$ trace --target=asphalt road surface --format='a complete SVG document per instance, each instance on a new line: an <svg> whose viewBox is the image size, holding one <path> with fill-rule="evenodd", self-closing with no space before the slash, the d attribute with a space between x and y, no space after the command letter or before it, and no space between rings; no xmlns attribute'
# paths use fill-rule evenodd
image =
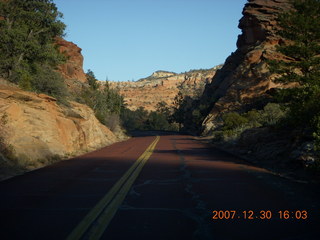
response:
<svg viewBox="0 0 320 240"><path fill-rule="evenodd" d="M241 160L201 143L186 135L164 135L158 136L145 136L135 137L91 153L65 161L0 182L0 240L11 239L109 239L157 240L220 239L226 240L241 239L303 240L312 239L320 239L320 214L319 187L309 184L296 182L279 177L263 169L252 166Z"/></svg>

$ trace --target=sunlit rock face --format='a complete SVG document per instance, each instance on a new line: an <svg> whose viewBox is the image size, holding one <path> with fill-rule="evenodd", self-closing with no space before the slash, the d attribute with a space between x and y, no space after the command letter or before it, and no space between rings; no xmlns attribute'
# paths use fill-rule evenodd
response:
<svg viewBox="0 0 320 240"><path fill-rule="evenodd" d="M16 158L24 165L31 168L36 167L40 167L43 161L57 156L62 157L78 155L82 153L102 147L117 141L116 136L96 119L92 109L85 105L74 102L70 102L70 107L65 107L58 105L55 98L42 94L37 94L23 91L13 86L8 86L0 83L0 119L5 119L4 131L4 135L6 143L12 146L13 152Z"/></svg>
<svg viewBox="0 0 320 240"><path fill-rule="evenodd" d="M83 70L83 61L84 59L81 53L82 49L80 48L75 44L71 42L65 40L61 38L56 38L56 43L58 46L59 51L64 55L66 56L66 63L58 67L61 73L65 79L73 79L77 80L81 82L87 82L87 79L85 74Z"/></svg>
<svg viewBox="0 0 320 240"><path fill-rule="evenodd" d="M201 104L207 104L209 108L209 113L203 123L204 130L204 134L207 134L218 125L221 114L228 111L245 111L250 108L260 99L264 99L268 98L268 90L281 86L273 81L276 76L271 74L267 65L267 60L284 58L276 52L276 46L285 41L276 34L278 28L276 19L277 13L287 11L291 8L288 0L249 0L243 10L243 16L239 22L239 27L243 33L238 37L237 46L237 50L227 58L223 67L216 74L211 83L207 84L203 95L201 99Z"/></svg>
<svg viewBox="0 0 320 240"><path fill-rule="evenodd" d="M155 72L150 76L135 82L110 82L110 86L113 88L118 88L121 95L123 95L128 108L135 111L137 108L142 107L149 111L155 111L159 102L165 102L169 107L172 106L174 99L180 90L185 96L193 96L197 94L201 94L204 88L205 84L211 82L212 79L216 72L221 66L219 66L206 70L194 70L189 72L178 74L172 72L160 71Z"/></svg>

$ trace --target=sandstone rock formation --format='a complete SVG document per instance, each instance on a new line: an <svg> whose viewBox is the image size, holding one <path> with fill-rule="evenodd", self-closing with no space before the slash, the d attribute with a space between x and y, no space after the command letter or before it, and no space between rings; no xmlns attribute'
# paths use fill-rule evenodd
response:
<svg viewBox="0 0 320 240"><path fill-rule="evenodd" d="M201 95L206 83L210 83L216 72L221 66L220 66L207 70L194 70L189 72L178 74L172 72L160 71L156 71L149 77L133 82L109 82L110 87L119 89L120 94L124 96L124 100L130 110L135 110L140 107L144 107L147 111L152 111L156 110L156 106L159 102L164 101L170 106L172 105L174 99L180 90L184 95L188 96Z"/></svg>
<svg viewBox="0 0 320 240"><path fill-rule="evenodd" d="M280 86L274 82L276 76L272 75L268 69L266 61L268 60L284 58L276 52L275 46L285 41L276 35L277 27L276 17L277 13L285 11L289 9L290 5L288 0L250 0L245 6L243 12L243 16L239 23L239 27L243 33L238 37L237 46L237 50L228 57L222 69L218 71L212 82L207 85L201 100L202 103L209 103L209 114L203 123L204 129L204 133L207 134L219 124L219 117L223 112L232 111L245 111L251 108L260 99L268 98L268 90Z"/></svg>
<svg viewBox="0 0 320 240"><path fill-rule="evenodd" d="M148 78L157 78L168 77L176 75L177 74L173 72L163 71L160 70L155 72Z"/></svg>
<svg viewBox="0 0 320 240"><path fill-rule="evenodd" d="M75 102L71 102L69 107L59 106L54 98L43 94L37 94L20 90L16 87L0 84L0 119L3 119L3 115L7 119L5 124L6 134L6 142L13 147L15 156L23 167L32 168L43 166L41 163L46 164L46 160L56 156L63 157L77 155L113 143L118 140L111 131L96 119L92 109L84 105Z"/></svg>
<svg viewBox="0 0 320 240"><path fill-rule="evenodd" d="M61 38L57 38L56 41L57 46L58 44L59 51L67 57L67 59L66 63L60 66L59 69L61 73L65 79L75 79L81 82L87 82L87 79L85 74L83 70L83 57L81 53L82 49L80 48L75 44L71 42L65 40Z"/></svg>

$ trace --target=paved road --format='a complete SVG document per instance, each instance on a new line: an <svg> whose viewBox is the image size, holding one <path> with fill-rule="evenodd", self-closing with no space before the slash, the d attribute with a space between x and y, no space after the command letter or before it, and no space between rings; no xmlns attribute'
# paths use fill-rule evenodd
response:
<svg viewBox="0 0 320 240"><path fill-rule="evenodd" d="M251 166L242 161L194 140L190 136L174 135L164 135L159 138L155 136L136 137L68 161L64 161L36 171L4 181L0 183L0 239L126 239L153 240L224 239L228 240L237 239L320 239L320 214L319 187L290 181L276 176L265 170Z"/></svg>

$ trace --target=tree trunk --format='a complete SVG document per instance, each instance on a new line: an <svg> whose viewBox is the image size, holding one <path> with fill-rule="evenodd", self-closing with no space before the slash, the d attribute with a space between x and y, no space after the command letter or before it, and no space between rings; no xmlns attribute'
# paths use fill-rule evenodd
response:
<svg viewBox="0 0 320 240"><path fill-rule="evenodd" d="M10 69L8 69L7 76L8 80L12 75L12 70Z"/></svg>
<svg viewBox="0 0 320 240"><path fill-rule="evenodd" d="M6 18L6 21L8 26L8 30L11 30L13 22L12 20L11 22L9 18Z"/></svg>
<svg viewBox="0 0 320 240"><path fill-rule="evenodd" d="M20 64L23 59L24 55L24 53L21 53L19 56L19 57L15 65L15 68L17 68Z"/></svg>

